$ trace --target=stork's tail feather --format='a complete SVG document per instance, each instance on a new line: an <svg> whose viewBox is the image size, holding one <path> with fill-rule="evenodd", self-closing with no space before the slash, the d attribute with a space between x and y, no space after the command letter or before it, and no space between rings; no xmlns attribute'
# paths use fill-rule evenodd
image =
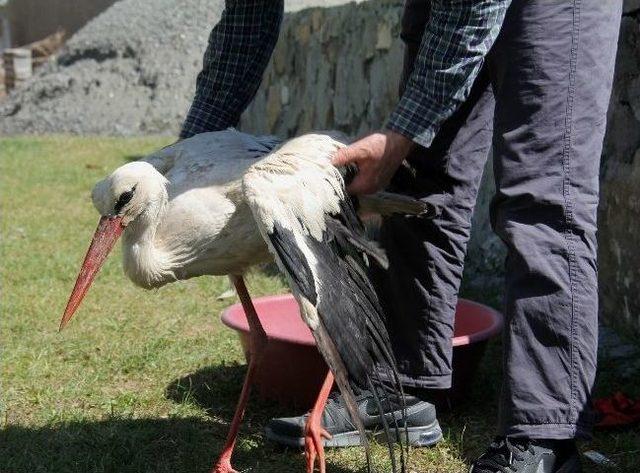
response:
<svg viewBox="0 0 640 473"><path fill-rule="evenodd" d="M391 439L395 438L400 445L400 472L406 472L406 455L408 455L408 442L402 443L402 431L408 439L406 423L403 430L395 415L391 416L392 422L391 426L385 413L390 407L400 403L402 420L406 418L406 408L404 400L404 393L398 377L397 371L391 366L384 367L380 366L379 369L383 370L391 386L384 384L375 370L367 375L362 387L366 387L372 393L381 421L389 452L393 472L398 471L398 464L394 447L394 443ZM314 332L317 345L331 370L342 395L345 406L354 425L360 434L365 453L367 464L367 471L371 471L371 457L369 444L350 380L348 372L332 339L324 326L321 324ZM391 435L392 428L395 434Z"/></svg>
<svg viewBox="0 0 640 473"><path fill-rule="evenodd" d="M364 426L362 421L353 390L349 381L349 374L342 360L340 354L326 329L321 322L313 333L318 348L334 376L337 385L343 397L345 406L353 423L360 434L362 445L365 451L367 466L367 471L371 471L371 457L369 444ZM394 466L393 471L396 471Z"/></svg>
<svg viewBox="0 0 640 473"><path fill-rule="evenodd" d="M394 443L391 439L395 437L402 446L401 426L393 415L393 425L390 426L383 406L399 405L401 407L402 419L406 419L406 412L403 389L401 385L394 355L391 350L391 344L383 318L383 313L365 267L358 263L354 257L348 254L343 256L347 266L349 276L346 280L353 293L360 295L358 303L360 307L359 314L366 323L366 331L371 341L366 357L370 360L369 365L373 368L366 372L364 381L351 373L351 380L361 387L369 389L372 393L379 412L389 450L393 472L398 471L394 448ZM374 262L384 268L388 268L388 261L383 249L365 235L359 221L350 220L349 216L355 217L354 208L350 205L351 201L344 201L341 219L330 217L326 219L327 226L339 247L356 249L372 257ZM344 359L353 360L354 354L350 352L351 348L342 344L351 345L351 341L343 337L338 333L331 333L333 341L338 344L337 349ZM400 471L406 471L404 449L400 449ZM395 436L390 435L391 427L395 432ZM407 436L406 423L402 422ZM380 373L386 380L383 384ZM400 200L416 200L410 198Z"/></svg>
<svg viewBox="0 0 640 473"><path fill-rule="evenodd" d="M384 434L386 439L393 472L397 471L397 463L394 448L394 443L390 440L392 427L396 435L395 437L400 445L400 472L406 472L406 466L405 449L408 456L408 441L403 446L400 426L395 415L391 416L393 424L391 427L385 414L385 405L388 406L394 405L394 399L390 398L387 387L385 388L377 374L373 372L368 381L369 389L372 393L376 405L379 412ZM391 397L398 396L401 407L402 418L406 419L406 406L404 400L404 394L401 390L400 393L392 393ZM407 439L408 439L408 432L405 422L404 432Z"/></svg>
<svg viewBox="0 0 640 473"><path fill-rule="evenodd" d="M366 214L374 214L382 216L388 216L396 214L410 215L424 217L431 217L435 216L439 213L439 209L431 203L420 200L409 196L386 192L380 192L375 194L362 196L358 197L360 206L359 212Z"/></svg>
<svg viewBox="0 0 640 473"><path fill-rule="evenodd" d="M365 267L357 263L352 255L344 254L344 260L347 264L348 278L344 281L351 289L352 293L358 295L359 315L365 323L367 334L371 342L365 353L353 350L353 340L346 336L330 323L322 329L330 338L332 347L339 356L338 360L345 359L350 360L351 375L346 380L371 391L379 413L389 451L393 471L399 471L394 448L394 438L402 445L402 426L406 429L406 423L400 425L394 414L389 420L385 413L390 406L399 405L402 415L402 419L406 419L406 410L404 402L404 395L387 331L382 316L382 312L375 291L367 289L373 289ZM350 228L338 219L329 216L326 220L327 226L338 246L344 248L354 248L372 257L374 262L385 269L388 264L385 253L377 244L358 231L359 227ZM352 404L351 408L347 407L351 416L359 415L355 401L346 400L345 405ZM400 448L400 471L405 471L405 450ZM359 371L352 369L361 363L372 368L367 371ZM348 208L345 208L341 216L348 214ZM352 417L356 426L360 420ZM379 373L386 379L384 384ZM396 434L391 436L391 429ZM343 393L342 385L338 384Z"/></svg>

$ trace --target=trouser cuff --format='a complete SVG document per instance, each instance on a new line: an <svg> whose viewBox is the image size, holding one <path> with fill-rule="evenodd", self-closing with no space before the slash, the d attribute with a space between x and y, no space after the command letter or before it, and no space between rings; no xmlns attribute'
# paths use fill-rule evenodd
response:
<svg viewBox="0 0 640 473"><path fill-rule="evenodd" d="M561 440L572 439L577 439L590 441L592 438L591 426L576 424L548 424L519 424L503 428L501 434L502 435L518 438L541 439Z"/></svg>

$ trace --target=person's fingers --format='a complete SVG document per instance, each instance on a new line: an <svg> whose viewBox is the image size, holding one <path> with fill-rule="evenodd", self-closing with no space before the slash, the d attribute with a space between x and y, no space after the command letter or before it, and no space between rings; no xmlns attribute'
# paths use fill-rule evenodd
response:
<svg viewBox="0 0 640 473"><path fill-rule="evenodd" d="M373 193L377 190L370 176L365 172L360 171L354 178L350 184L346 188L348 194L353 195L358 195L369 194Z"/></svg>
<svg viewBox="0 0 640 473"><path fill-rule="evenodd" d="M352 182L346 187L346 190L349 195L360 195L363 193L362 190L362 184L360 179L356 176Z"/></svg>
<svg viewBox="0 0 640 473"><path fill-rule="evenodd" d="M348 146L340 149L335 153L332 159L332 164L337 167L345 166L350 163L354 163L360 160L361 156L360 149L352 146Z"/></svg>

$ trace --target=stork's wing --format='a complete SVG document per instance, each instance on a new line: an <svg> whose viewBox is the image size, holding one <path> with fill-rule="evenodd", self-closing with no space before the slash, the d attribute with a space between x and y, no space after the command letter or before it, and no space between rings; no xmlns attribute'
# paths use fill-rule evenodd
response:
<svg viewBox="0 0 640 473"><path fill-rule="evenodd" d="M302 316L314 335L318 348L332 371L343 396L353 422L359 430L367 447L364 429L354 397L353 387L367 387L382 397L388 393L373 387L380 385L376 372L383 369L394 384L391 392L402 393L384 321L384 316L375 291L367 276L368 263L386 264L386 258L376 245L365 238L363 227L356 214L352 201L346 194L341 174L326 160L291 159L284 153L278 158L277 152L250 168L243 180L243 189L259 229L279 267L285 275L300 306ZM396 467L391 448L394 472Z"/></svg>
<svg viewBox="0 0 640 473"><path fill-rule="evenodd" d="M222 159L232 160L237 159L257 159L267 154L281 142L277 137L267 135L261 136L256 136L244 133L232 128L224 130L202 133L169 145L143 158L161 173L165 175L179 163L188 168L202 168L210 164L214 164Z"/></svg>

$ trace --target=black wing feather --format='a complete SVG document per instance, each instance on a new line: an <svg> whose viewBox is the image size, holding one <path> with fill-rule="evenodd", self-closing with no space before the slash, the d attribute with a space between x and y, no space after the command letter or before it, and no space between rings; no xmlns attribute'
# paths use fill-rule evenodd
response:
<svg viewBox="0 0 640 473"><path fill-rule="evenodd" d="M334 375L355 425L364 435L364 431L350 383L360 388L373 389L382 413L380 398L386 398L390 390L379 390L374 387L381 384L376 371L385 372L385 378L392 383L392 392L402 393L394 358L390 348L390 341L384 322L384 314L375 291L368 277L369 260L386 267L386 257L380 248L364 236L364 227L357 216L351 199L347 198L341 202L340 214L325 216L325 231L321 241L310 235L304 235L304 242L315 258L313 268L298 243L293 232L276 222L268 237L276 256L297 292L315 306L320 320L319 327L313 330L317 344ZM397 468L391 445L390 451L394 472ZM404 455L401 449L401 465L404 472ZM389 427L383 415L383 423L386 431ZM317 280L321 286L316 288Z"/></svg>

